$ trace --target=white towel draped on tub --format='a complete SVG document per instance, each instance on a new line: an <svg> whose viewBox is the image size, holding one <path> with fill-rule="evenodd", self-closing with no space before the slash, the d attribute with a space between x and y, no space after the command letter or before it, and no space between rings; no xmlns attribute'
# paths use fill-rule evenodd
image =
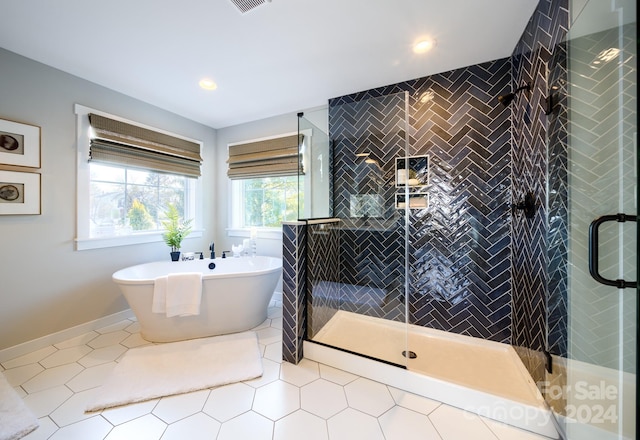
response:
<svg viewBox="0 0 640 440"><path fill-rule="evenodd" d="M177 273L156 278L154 284L154 290L152 306L152 312L157 313L165 313L167 317L199 315L200 311L200 307L202 290L202 273Z"/></svg>
<svg viewBox="0 0 640 440"><path fill-rule="evenodd" d="M152 312L166 314L166 300L168 277L166 276L162 276L154 279L154 289L152 301Z"/></svg>

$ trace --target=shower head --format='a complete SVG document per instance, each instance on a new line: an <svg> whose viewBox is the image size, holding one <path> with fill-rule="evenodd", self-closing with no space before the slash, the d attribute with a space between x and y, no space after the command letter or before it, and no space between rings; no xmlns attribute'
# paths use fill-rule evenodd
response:
<svg viewBox="0 0 640 440"><path fill-rule="evenodd" d="M505 107L509 105L513 100L515 98L516 94L523 90L531 91L531 87L529 83L526 84L518 88L513 92L509 93L505 95L502 95L497 98L499 102L503 104Z"/></svg>

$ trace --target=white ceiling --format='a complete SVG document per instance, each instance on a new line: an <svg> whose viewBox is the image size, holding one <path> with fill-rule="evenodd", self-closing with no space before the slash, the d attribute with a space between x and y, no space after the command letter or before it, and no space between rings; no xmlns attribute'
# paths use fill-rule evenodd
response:
<svg viewBox="0 0 640 440"><path fill-rule="evenodd" d="M0 46L6 49L215 128L219 128L323 105L331 98L510 56L539 0L273 0L243 14L228 0L0 0ZM429 53L417 55L412 52L412 43L425 35L435 38L438 45ZM203 91L197 83L203 77L210 77L219 85L216 91Z"/></svg>

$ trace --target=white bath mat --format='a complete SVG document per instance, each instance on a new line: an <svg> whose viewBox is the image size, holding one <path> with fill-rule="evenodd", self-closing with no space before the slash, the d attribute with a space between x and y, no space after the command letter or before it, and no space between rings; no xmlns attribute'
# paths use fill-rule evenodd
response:
<svg viewBox="0 0 640 440"><path fill-rule="evenodd" d="M0 373L0 440L16 440L25 436L37 428L39 424L32 412L28 409L16 392L6 380L3 374Z"/></svg>
<svg viewBox="0 0 640 440"><path fill-rule="evenodd" d="M95 411L116 406L153 399L159 397L190 392L255 378L261 376L263 372L262 361L256 334L252 332L242 333L135 348L127 351L121 360L94 396L94 400L88 403L86 411Z"/></svg>

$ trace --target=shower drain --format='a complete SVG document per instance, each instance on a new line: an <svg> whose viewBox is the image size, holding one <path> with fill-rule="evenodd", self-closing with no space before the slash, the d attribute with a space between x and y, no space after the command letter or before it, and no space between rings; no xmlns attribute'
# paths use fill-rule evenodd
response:
<svg viewBox="0 0 640 440"><path fill-rule="evenodd" d="M415 352L411 351L402 351L402 355L407 358L412 359L413 359L417 358L417 354Z"/></svg>

